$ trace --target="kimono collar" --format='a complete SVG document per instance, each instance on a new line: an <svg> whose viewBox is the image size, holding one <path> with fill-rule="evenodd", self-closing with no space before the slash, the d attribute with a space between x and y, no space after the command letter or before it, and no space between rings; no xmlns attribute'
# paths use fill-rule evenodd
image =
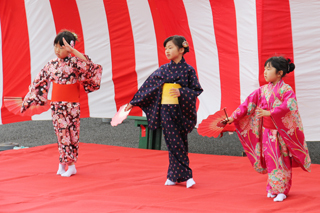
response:
<svg viewBox="0 0 320 213"><path fill-rule="evenodd" d="M62 59L60 58L58 58L59 63L60 62L65 62L69 61L71 57L69 56L68 56Z"/></svg>
<svg viewBox="0 0 320 213"><path fill-rule="evenodd" d="M180 64L185 63L185 60L183 56L182 59L177 63L175 63L172 59L170 63L172 65L176 65L182 63Z"/></svg>
<svg viewBox="0 0 320 213"><path fill-rule="evenodd" d="M281 78L279 82L277 82L274 86L272 82L269 82L269 87L274 88L278 86L279 87L281 87L283 84L284 82Z"/></svg>

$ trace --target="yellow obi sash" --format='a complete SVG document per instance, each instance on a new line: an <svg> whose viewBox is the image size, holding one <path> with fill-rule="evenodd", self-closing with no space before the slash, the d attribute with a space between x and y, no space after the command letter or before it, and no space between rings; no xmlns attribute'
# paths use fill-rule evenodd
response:
<svg viewBox="0 0 320 213"><path fill-rule="evenodd" d="M162 95L161 104L179 104L178 98L176 98L172 97L169 93L170 89L175 88L181 88L180 84L170 83L165 83L163 86L162 91Z"/></svg>
<svg viewBox="0 0 320 213"><path fill-rule="evenodd" d="M53 86L52 90L52 94L51 101L58 101L75 102L79 102L80 98L80 85L79 83L63 85L52 82Z"/></svg>

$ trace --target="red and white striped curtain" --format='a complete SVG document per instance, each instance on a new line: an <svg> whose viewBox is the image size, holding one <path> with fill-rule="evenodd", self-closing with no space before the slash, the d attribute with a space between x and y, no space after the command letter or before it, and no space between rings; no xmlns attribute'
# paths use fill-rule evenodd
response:
<svg viewBox="0 0 320 213"><path fill-rule="evenodd" d="M0 123L4 124L21 121L50 119L50 112L30 117L23 117L11 114L3 105L3 96L23 96L27 93L29 85L44 65L51 59L56 57L53 50L53 41L56 34L63 29L69 29L78 34L80 41L76 45L76 49L89 55L94 62L103 65L102 89L89 95L82 93L81 106L81 117L112 117L120 106L130 101L134 94L148 76L161 65L168 62L164 53L163 42L166 37L177 34L185 36L190 45L190 52L185 55L186 61L195 68L204 91L199 98L198 123L221 108L226 106L230 114L253 90L266 83L263 77L263 66L266 59L275 54L293 58L296 65L296 70L283 79L293 87L296 93L307 141L320 141L320 1L314 0L196 0L23 0L0 0L0 90L1 102ZM131 114L142 115L140 109L135 109Z"/></svg>

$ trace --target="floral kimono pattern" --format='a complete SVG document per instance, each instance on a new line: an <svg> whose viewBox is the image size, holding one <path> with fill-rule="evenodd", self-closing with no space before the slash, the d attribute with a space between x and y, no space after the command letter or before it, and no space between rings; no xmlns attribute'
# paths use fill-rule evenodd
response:
<svg viewBox="0 0 320 213"><path fill-rule="evenodd" d="M88 59L85 61L76 57L68 57L64 59L60 59L58 58L50 61L39 73L31 85L22 105L21 112L23 112L33 105L45 105L47 102L49 86L50 82L63 85L79 83L84 87L84 90L88 93L99 89L101 80L102 68L99 64L94 64L88 56L85 56ZM77 161L79 144L80 124L80 102L53 101L51 103L52 117L54 129L58 140L58 147L60 155L59 160L61 164L69 164Z"/></svg>
<svg viewBox="0 0 320 213"><path fill-rule="evenodd" d="M296 97L291 87L281 80L275 85L270 83L261 87L248 96L245 102L238 107L232 114L239 138L248 157L254 169L261 174L268 173L267 191L273 194L277 194L282 193L287 194L291 188L292 166L298 165L304 170L310 172L311 162L303 131L303 128L297 105ZM271 115L271 119L276 129L270 129L263 127L263 119L257 117L256 111L257 107L270 111Z"/></svg>
<svg viewBox="0 0 320 213"><path fill-rule="evenodd" d="M130 103L135 106L139 106L146 114L149 128L153 130L162 127L164 136L169 153L169 166L167 176L168 179L174 182L182 182L192 178L192 171L189 166L188 149L188 143L187 134L192 131L197 121L196 101L198 97L203 91L199 83L195 70L185 62L184 57L178 64L172 61L170 63L163 65L150 75L134 96ZM164 83L177 83L181 85L180 91L179 104L174 105L162 104L161 105L162 87Z"/></svg>

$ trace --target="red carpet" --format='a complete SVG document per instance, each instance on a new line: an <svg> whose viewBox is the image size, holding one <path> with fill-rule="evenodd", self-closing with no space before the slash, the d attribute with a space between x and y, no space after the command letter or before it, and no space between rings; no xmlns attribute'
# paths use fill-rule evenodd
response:
<svg viewBox="0 0 320 213"><path fill-rule="evenodd" d="M184 183L173 186L164 186L168 161L168 153L164 151L159 151L127 148L103 145L81 143L78 163L76 164L78 172L74 177L66 178L55 175L58 165L58 150L55 144L19 150L0 151L0 212L8 213L15 212L38 212L45 213L56 212L60 213L69 212L84 213L99 212L146 212L150 213L157 212L283 212L320 212L320 165L312 165L312 173L304 172L296 167L293 172L293 184L290 194L284 202L276 203L266 196L265 188L267 176L258 174L254 171L245 157L237 157L196 154L190 154L191 167L194 173L194 178L197 184L193 188L187 189Z"/></svg>

